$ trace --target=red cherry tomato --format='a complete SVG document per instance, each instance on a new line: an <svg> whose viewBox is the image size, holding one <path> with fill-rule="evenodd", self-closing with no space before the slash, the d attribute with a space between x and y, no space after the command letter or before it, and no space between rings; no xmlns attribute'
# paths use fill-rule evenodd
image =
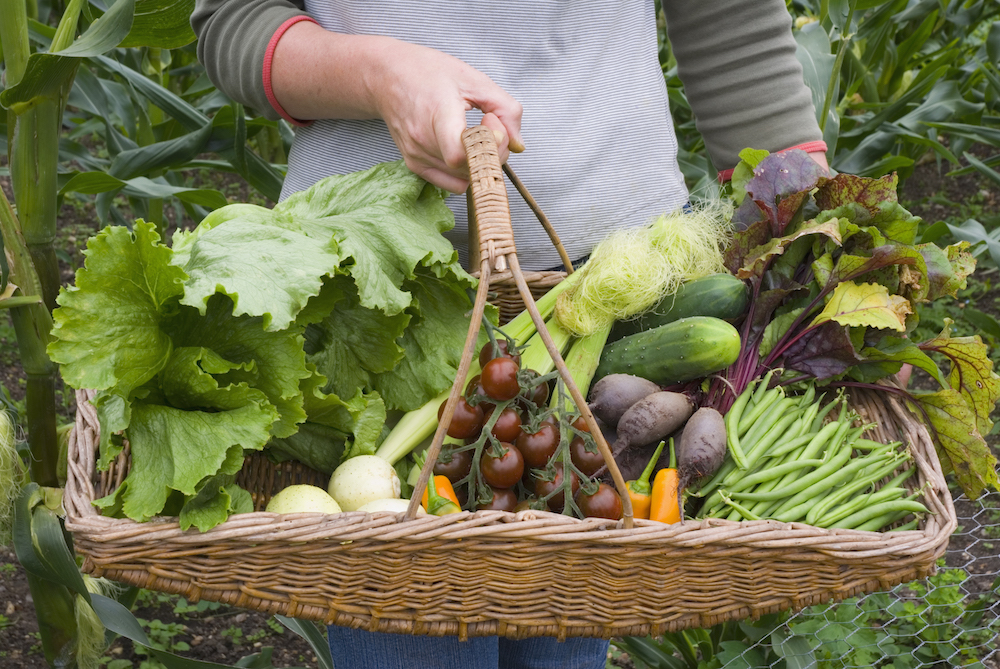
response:
<svg viewBox="0 0 1000 669"><path fill-rule="evenodd" d="M458 402L453 416L447 430L448 435L457 439L466 439L479 433L482 429L484 422L484 416L483 409L479 406L474 407L468 404L463 397ZM442 419L447 400L440 405L438 412L438 421Z"/></svg>
<svg viewBox="0 0 1000 669"><path fill-rule="evenodd" d="M521 452L528 467L535 468L543 468L556 451L559 444L559 431L555 425L543 422L538 432L532 433L525 432L523 426L521 434L517 437L516 445Z"/></svg>
<svg viewBox="0 0 1000 669"><path fill-rule="evenodd" d="M509 488L492 488L493 495L492 499L489 503L477 505L477 509L482 510L490 510L513 511L518 503L517 495L515 491Z"/></svg>
<svg viewBox="0 0 1000 669"><path fill-rule="evenodd" d="M544 406L549 396L549 387L547 383L541 383L521 393L523 399L531 402L536 407L540 407ZM535 370L526 370L533 381L539 375ZM527 402L522 403L527 405Z"/></svg>
<svg viewBox="0 0 1000 669"><path fill-rule="evenodd" d="M502 410L491 432L499 441L513 443L517 440L521 432L522 421L520 416L516 410L509 406Z"/></svg>
<svg viewBox="0 0 1000 669"><path fill-rule="evenodd" d="M574 420L572 424L572 427L582 432L589 433L591 432L590 428L583 416L580 416Z"/></svg>
<svg viewBox="0 0 1000 669"><path fill-rule="evenodd" d="M488 342L483 346L479 354L479 362L481 368L485 368L486 365L491 359L504 357L513 359L519 366L521 358L520 354L512 354L508 353L509 343L507 339L499 337L496 341L499 354L495 355L492 343Z"/></svg>
<svg viewBox="0 0 1000 669"><path fill-rule="evenodd" d="M476 404L482 408L485 415L489 414L495 406L495 403L491 402L481 384L481 375L475 375L469 382L466 389L465 397L470 400L474 397L479 397L479 401Z"/></svg>
<svg viewBox="0 0 1000 669"><path fill-rule="evenodd" d="M589 477L606 464L604 458L597 449L595 445L590 446L594 449L594 452L587 450L585 438L577 436L570 442L570 451L573 464L582 472Z"/></svg>
<svg viewBox="0 0 1000 669"><path fill-rule="evenodd" d="M486 482L496 488L509 488L515 485L521 478L524 468L524 461L520 452L511 443L501 443L501 447L506 450L501 457L495 457L490 453L490 449L486 449L483 453L480 460L480 469Z"/></svg>
<svg viewBox="0 0 1000 669"><path fill-rule="evenodd" d="M506 401L518 396L521 390L517 377L519 369L518 363L509 358L496 358L491 360L483 367L480 381L484 390L489 397L498 401Z"/></svg>
<svg viewBox="0 0 1000 669"><path fill-rule="evenodd" d="M452 483L456 483L466 476L470 472L473 458L471 449L463 451L442 452L434 466L434 475L445 475Z"/></svg>
<svg viewBox="0 0 1000 669"><path fill-rule="evenodd" d="M600 483L595 493L587 496L581 489L575 496L575 500L582 514L586 517L597 517L617 520L623 516L623 505L617 490L605 483Z"/></svg>
<svg viewBox="0 0 1000 669"><path fill-rule="evenodd" d="M536 478L534 493L538 498L543 498L557 490L560 490L547 501L549 509L555 512L562 512L564 505L564 491L561 489L563 484L563 467L561 462L554 464L555 472L554 480L548 481L542 478ZM576 473L571 471L570 484L571 494L575 495L579 488L580 482Z"/></svg>

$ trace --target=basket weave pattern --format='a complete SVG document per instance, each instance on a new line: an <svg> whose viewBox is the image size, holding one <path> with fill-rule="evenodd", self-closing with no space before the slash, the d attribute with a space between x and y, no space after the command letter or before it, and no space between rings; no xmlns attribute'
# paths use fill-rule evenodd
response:
<svg viewBox="0 0 1000 669"><path fill-rule="evenodd" d="M626 499L623 520L583 519L539 511L508 512L494 511L415 517L416 502L407 513L276 514L259 511L278 490L295 482L326 486L327 478L296 463L273 464L258 453L248 457L236 481L253 495L256 512L236 515L208 532L180 531L178 518L157 518L145 523L102 517L93 502L119 488L130 467L127 447L107 471L96 471L99 424L90 391L79 391L76 424L68 446L68 479L64 496L67 529L72 532L86 572L141 587L263 611L375 631L435 635L528 637L615 636L657 634L841 599L930 575L957 524L956 513L928 432L893 395L855 391L850 401L865 421L877 425L866 435L883 443L900 440L913 452L924 502L931 512L918 530L883 533L824 529L770 520L739 522L717 519L669 524L633 519ZM538 311L526 296L556 283L564 273L521 273L516 256L503 179L490 131L478 127L463 134L469 156L479 243L471 246L482 273L474 314L481 314L488 290L510 284L517 292L516 311L526 306L539 323ZM422 492L444 435L439 427L416 489ZM477 334L471 329L457 378L464 379ZM443 416L447 422L463 384L456 381ZM619 469L608 459L618 490L625 490ZM565 364L549 349L566 380ZM577 406L592 420L581 397ZM598 436L598 449L607 451L607 444Z"/></svg>
<svg viewBox="0 0 1000 669"><path fill-rule="evenodd" d="M94 471L99 427L88 393L79 392L77 423L69 444L69 476L65 498L68 525L88 573L151 589L268 612L379 631L435 635L590 636L646 635L702 626L840 599L930 575L958 521L927 430L894 399L856 393L851 403L866 419L879 425L869 436L883 441L898 439L910 445L918 468L918 485L927 489L923 500L932 512L920 530L884 533L820 529L800 523L705 521L669 525L637 519L632 530L603 519L580 520L547 512L480 512L402 520L402 514L279 515L263 512L238 515L206 533L180 530L176 518L158 518L146 523L102 517L92 503L99 491L109 491L121 480L127 453L107 473ZM259 457L248 459L240 483L273 486L270 490L251 489L258 507L288 482L317 482L304 470L294 474Z"/></svg>

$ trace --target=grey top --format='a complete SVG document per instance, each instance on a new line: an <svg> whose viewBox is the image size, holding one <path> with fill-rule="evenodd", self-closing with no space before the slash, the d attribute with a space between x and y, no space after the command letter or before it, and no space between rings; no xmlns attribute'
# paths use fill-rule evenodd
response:
<svg viewBox="0 0 1000 669"><path fill-rule="evenodd" d="M191 22L199 37L198 54L214 83L227 94L270 118L279 117L265 96L262 73L267 45L280 25L305 11L327 30L350 34L379 34L438 49L482 70L523 105L522 134L527 150L509 161L553 223L572 259L586 255L611 229L645 224L651 217L682 207L688 196L677 163L677 146L658 58L653 0L613 0L573 3L562 0L307 0L302 5L280 0L199 0ZM669 35L686 91L713 161L720 170L734 166L743 147L779 150L821 139L808 89L804 86L790 28L791 20L782 0L664 0ZM325 176L360 170L401 157L382 120L322 120L296 130L282 197L308 187ZM513 189L509 189L518 255L525 269L544 269L560 263L544 231ZM466 231L465 197L448 198L457 220L450 237L465 261ZM479 123L479 111L468 115L469 125Z"/></svg>

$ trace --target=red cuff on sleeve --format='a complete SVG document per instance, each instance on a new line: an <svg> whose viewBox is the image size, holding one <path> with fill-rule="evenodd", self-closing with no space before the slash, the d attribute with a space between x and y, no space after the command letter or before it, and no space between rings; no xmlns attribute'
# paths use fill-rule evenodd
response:
<svg viewBox="0 0 1000 669"><path fill-rule="evenodd" d="M821 140L817 140L793 146L776 153L782 153L791 150L802 150L808 153L819 152L824 152L828 149L825 142ZM720 172L719 171L718 178L720 183L724 183L732 178L734 167Z"/></svg>
<svg viewBox="0 0 1000 669"><path fill-rule="evenodd" d="M281 24L272 36L269 42L265 53L263 65L263 84L266 97L276 112L283 118L295 126L304 127L310 125L313 121L302 121L292 118L283 108L277 100L273 92L271 81L271 65L275 48L283 35L291 26L301 21L308 21L318 23L312 18L305 15L300 15L291 18Z"/></svg>

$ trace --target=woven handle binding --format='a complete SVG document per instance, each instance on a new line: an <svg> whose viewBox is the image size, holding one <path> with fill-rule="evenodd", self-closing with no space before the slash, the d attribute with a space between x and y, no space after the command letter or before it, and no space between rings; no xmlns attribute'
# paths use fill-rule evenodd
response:
<svg viewBox="0 0 1000 669"><path fill-rule="evenodd" d="M442 446L446 431L465 386L472 360L477 351L477 342L493 271L504 274L508 269L543 342L575 404L584 418L609 469L623 504L623 522L626 529L633 527L633 511L625 482L608 445L585 400L571 376L541 317L518 263L511 224L507 197L497 147L491 130L482 125L463 131L462 138L469 159L471 198L479 238L480 278L469 329L458 371L404 518L413 520Z"/></svg>

